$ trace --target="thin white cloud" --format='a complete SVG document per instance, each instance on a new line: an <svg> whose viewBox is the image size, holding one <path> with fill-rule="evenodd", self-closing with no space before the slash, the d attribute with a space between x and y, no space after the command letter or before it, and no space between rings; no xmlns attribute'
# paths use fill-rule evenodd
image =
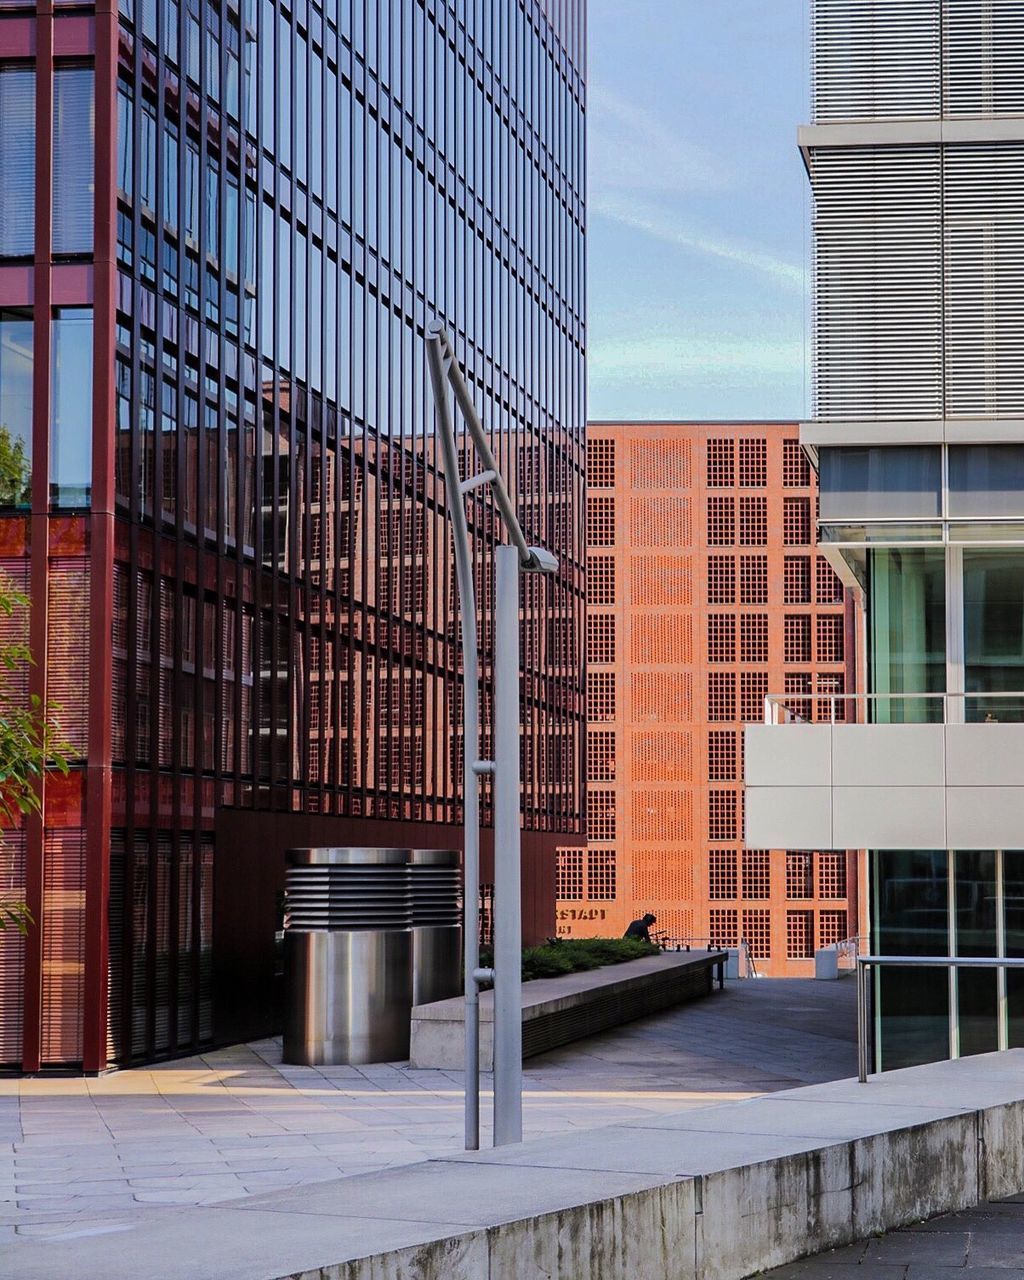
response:
<svg viewBox="0 0 1024 1280"><path fill-rule="evenodd" d="M758 383L764 380L803 376L803 345L801 339L765 340L726 338L713 335L682 334L655 334L619 340L607 339L591 344L588 349L588 377L595 382L663 382L692 383L697 380L717 380L725 376L742 383Z"/></svg>
<svg viewBox="0 0 1024 1280"><path fill-rule="evenodd" d="M590 199L589 212L598 214L691 252L713 257L753 270L770 278L777 284L796 293L803 294L806 287L804 267L771 254L743 245L722 237L712 237L688 227L672 213L655 206L622 195L610 195Z"/></svg>
<svg viewBox="0 0 1024 1280"><path fill-rule="evenodd" d="M603 86L591 84L588 89L588 167L591 200L615 191L675 193L722 190L732 185L731 179L715 151L685 139L679 131L655 113L623 99Z"/></svg>

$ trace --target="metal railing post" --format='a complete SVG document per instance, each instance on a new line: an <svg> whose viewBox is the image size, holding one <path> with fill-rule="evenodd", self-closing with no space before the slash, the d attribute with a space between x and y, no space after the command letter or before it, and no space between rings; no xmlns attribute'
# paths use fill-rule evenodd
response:
<svg viewBox="0 0 1024 1280"><path fill-rule="evenodd" d="M520 557L517 548L505 544L495 550L494 847L495 888L494 905L495 1008L494 1013L494 1146L522 1141L521 850L520 813L520 691L519 610Z"/></svg>
<svg viewBox="0 0 1024 1280"><path fill-rule="evenodd" d="M858 1077L860 1083L865 1083L868 1075L868 1045L869 1031L867 983L870 969L858 956L856 964L856 977L858 1057Z"/></svg>

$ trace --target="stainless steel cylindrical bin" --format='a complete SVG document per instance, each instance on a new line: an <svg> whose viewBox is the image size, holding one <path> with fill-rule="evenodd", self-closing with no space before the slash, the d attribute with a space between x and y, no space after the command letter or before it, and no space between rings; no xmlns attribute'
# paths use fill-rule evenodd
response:
<svg viewBox="0 0 1024 1280"><path fill-rule="evenodd" d="M401 1060L408 1057L412 998L412 916L409 877L409 849L321 848L289 850L286 874L285 961L286 1003L283 1055L285 1062L306 1065L353 1064Z"/></svg>
<svg viewBox="0 0 1024 1280"><path fill-rule="evenodd" d="M409 859L412 909L412 962L413 1006L429 1003L458 995L462 988L462 905L460 859L457 850L411 850Z"/></svg>

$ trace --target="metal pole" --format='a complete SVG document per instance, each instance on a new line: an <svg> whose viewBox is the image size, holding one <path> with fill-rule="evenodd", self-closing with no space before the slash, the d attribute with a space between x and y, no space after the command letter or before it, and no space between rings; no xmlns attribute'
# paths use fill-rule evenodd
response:
<svg viewBox="0 0 1024 1280"><path fill-rule="evenodd" d="M445 343L431 338L426 344L437 414L449 514L452 525L461 621L463 661L463 777L464 849L463 864L464 922L465 1060L465 1149L479 1149L479 908L480 883L479 848L479 669L477 634L477 613L468 528L460 484L460 472L452 414L448 399Z"/></svg>
<svg viewBox="0 0 1024 1280"><path fill-rule="evenodd" d="M996 921L997 955L1003 958L1006 954L1005 903L1005 875L1004 850L997 850L995 854L996 862ZM996 972L997 986L997 1049L1002 1050L1009 1048L1007 969L1001 966Z"/></svg>
<svg viewBox="0 0 1024 1280"><path fill-rule="evenodd" d="M867 983L869 971L868 965L861 962L859 957L856 965L857 1025L858 1047L858 1077L860 1083L866 1083L868 1072L868 1038L869 1032L867 1010Z"/></svg>
<svg viewBox="0 0 1024 1280"><path fill-rule="evenodd" d="M500 943L505 981L498 980L495 1009L506 1012L496 1023L496 1044L501 1039L501 1084L503 1118L495 1127L495 1142L521 1141L521 936L520 865L518 571L557 573L559 560L547 549L528 544L443 325L436 320L427 325L427 354L437 414L448 509L452 524L463 641L464 723L465 1145L469 1151L479 1148L479 983L496 979L495 970L479 968L479 778L484 773L496 774L495 762L479 760L479 658L472 553L464 504L465 494L487 485L512 544L498 553L517 554L514 589L503 574L502 604L498 619L498 633L503 636L503 693L494 696L506 706L499 729L496 706L495 738L501 746L502 782L495 781L497 879L502 876L501 908L504 914ZM483 469L463 480L448 390L450 384Z"/></svg>
<svg viewBox="0 0 1024 1280"><path fill-rule="evenodd" d="M494 856L495 874L494 909L494 1146L522 1141L521 884L520 759L519 550L513 545L501 545L495 551Z"/></svg>

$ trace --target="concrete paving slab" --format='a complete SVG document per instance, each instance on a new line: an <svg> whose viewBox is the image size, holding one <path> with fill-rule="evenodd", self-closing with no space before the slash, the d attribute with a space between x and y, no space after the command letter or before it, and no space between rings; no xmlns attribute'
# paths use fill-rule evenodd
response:
<svg viewBox="0 0 1024 1280"><path fill-rule="evenodd" d="M1001 1223L990 1222L983 1228L971 1232L967 1261L974 1267L1013 1267L1024 1268L1024 1240L1019 1232L1009 1233L1004 1230Z"/></svg>
<svg viewBox="0 0 1024 1280"><path fill-rule="evenodd" d="M411 1221L458 1223L466 1227L496 1225L610 1198L661 1185L670 1180L657 1174L575 1169L572 1178L566 1178L560 1170L536 1167L476 1167L443 1160L308 1187L296 1192L254 1197L239 1207L259 1211L271 1208L301 1215L311 1214L371 1219L392 1216L400 1206L401 1216Z"/></svg>
<svg viewBox="0 0 1024 1280"><path fill-rule="evenodd" d="M862 1258L863 1263L893 1263L925 1265L936 1267L962 1268L966 1263L968 1251L971 1244L971 1234L966 1231L934 1232L924 1233L913 1231L895 1231L879 1239L867 1242Z"/></svg>
<svg viewBox="0 0 1024 1280"><path fill-rule="evenodd" d="M936 1269L933 1264L912 1264L907 1268L905 1280L1024 1280L1024 1270L1016 1267L1005 1268L1001 1267L974 1267L969 1265L963 1268ZM859 1275L855 1280L863 1280Z"/></svg>
<svg viewBox="0 0 1024 1280"><path fill-rule="evenodd" d="M943 1108L894 1103L881 1109L869 1101L798 1100L785 1093L736 1103L728 1107L712 1107L640 1119L634 1122L634 1128L758 1135L799 1136L824 1140L840 1140L902 1128L934 1119L943 1112ZM965 1108L952 1105L944 1110L947 1115L961 1114Z"/></svg>
<svg viewBox="0 0 1024 1280"><path fill-rule="evenodd" d="M610 1171L682 1176L701 1175L803 1152L827 1144L827 1140L759 1134L676 1130L617 1126L612 1129L531 1141L497 1150L457 1155L450 1160L479 1166L498 1165L548 1169Z"/></svg>
<svg viewBox="0 0 1024 1280"><path fill-rule="evenodd" d="M283 1276L296 1276L335 1264L339 1259L356 1258L423 1245L447 1234L454 1238L450 1247L440 1249L450 1265L442 1274L454 1280L477 1280L487 1274L487 1261L477 1240L459 1241L466 1231L458 1225L380 1218L371 1220L249 1210L242 1217L238 1209L212 1207L173 1211L142 1211L133 1219L119 1224L125 1229L84 1237L79 1231L18 1244L17 1280L54 1280L55 1276L78 1280L109 1280L113 1277L159 1276L159 1280L276 1280Z"/></svg>

